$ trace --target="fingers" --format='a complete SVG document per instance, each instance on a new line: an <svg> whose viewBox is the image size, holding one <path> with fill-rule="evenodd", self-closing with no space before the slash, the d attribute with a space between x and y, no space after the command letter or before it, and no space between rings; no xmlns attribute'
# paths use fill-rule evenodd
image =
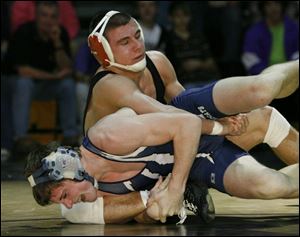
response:
<svg viewBox="0 0 300 237"><path fill-rule="evenodd" d="M161 184L163 180L161 175L155 185L151 190L156 189L161 185Z"/></svg>
<svg viewBox="0 0 300 237"><path fill-rule="evenodd" d="M249 122L248 118L246 114L241 114L237 117L238 121L239 125L240 125L240 129L242 133L246 132L247 128L249 124Z"/></svg>
<svg viewBox="0 0 300 237"><path fill-rule="evenodd" d="M163 182L159 185L159 189L162 190L166 188L167 187L171 177L171 173L170 172Z"/></svg>
<svg viewBox="0 0 300 237"><path fill-rule="evenodd" d="M182 207L183 206L178 207L180 206L176 207L173 207L167 211L163 212L161 209L159 214L160 218L159 218L162 223L165 223L166 222L166 218L169 216L174 216L174 215L179 213Z"/></svg>
<svg viewBox="0 0 300 237"><path fill-rule="evenodd" d="M232 127L232 135L240 135L246 132L249 124L249 122L248 118L246 114L237 114L239 115L232 116L227 119L228 122L231 123Z"/></svg>

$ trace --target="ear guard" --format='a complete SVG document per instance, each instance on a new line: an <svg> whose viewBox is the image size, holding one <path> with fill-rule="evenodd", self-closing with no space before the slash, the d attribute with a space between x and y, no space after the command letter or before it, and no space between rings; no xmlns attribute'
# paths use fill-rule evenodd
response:
<svg viewBox="0 0 300 237"><path fill-rule="evenodd" d="M114 62L114 59L112 51L108 42L104 36L103 35L104 31L109 20L112 16L120 12L116 11L109 11L101 20L94 29L88 37L88 44L90 48L92 53L97 59L97 60L101 62L103 66L107 67L110 63L108 62L110 61ZM99 33L97 32L100 27L101 27Z"/></svg>
<svg viewBox="0 0 300 237"><path fill-rule="evenodd" d="M67 149L63 147L59 147L55 152L53 152L42 160L42 166L38 169L31 175L27 178L32 188L38 184L47 182L52 181L59 181L63 179L73 179L79 181L86 179L93 183L94 179L85 172L81 164L79 155L75 151L71 149Z"/></svg>
<svg viewBox="0 0 300 237"><path fill-rule="evenodd" d="M120 12L116 11L109 11L101 20L94 29L88 37L88 44L91 50L91 52L100 63L105 67L113 66L121 68L127 70L131 71L136 72L143 70L146 66L146 60L145 58L138 62L132 65L125 65L119 64L115 62L114 56L108 41L107 40L103 35L104 32L107 24L110 18L114 15ZM133 18L136 23L141 33L141 38L144 42L144 40L143 32L138 22ZM100 32L97 32L99 29L100 28Z"/></svg>

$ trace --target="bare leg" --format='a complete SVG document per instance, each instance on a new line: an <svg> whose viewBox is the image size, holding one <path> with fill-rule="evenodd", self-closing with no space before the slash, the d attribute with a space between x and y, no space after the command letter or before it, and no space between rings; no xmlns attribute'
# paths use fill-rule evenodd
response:
<svg viewBox="0 0 300 237"><path fill-rule="evenodd" d="M240 136L227 136L226 138L240 147L247 151L251 150L255 146L263 142L268 129L270 117L272 111L272 107L268 106L260 109L253 110L247 114L249 121L249 125L246 132ZM275 153L281 160L287 164L294 164L299 162L299 135L298 131L291 127L289 133L276 148L272 148Z"/></svg>
<svg viewBox="0 0 300 237"><path fill-rule="evenodd" d="M287 164L292 164L299 163L299 132L295 129L292 126L288 135L277 148L272 148L274 152L281 160Z"/></svg>
<svg viewBox="0 0 300 237"><path fill-rule="evenodd" d="M261 74L269 74L271 78L272 77L272 73L284 73L285 77L282 83L280 91L276 97L274 98L282 98L286 97L290 95L298 88L299 84L299 59L297 60L284 63L278 64L273 65L265 69Z"/></svg>
<svg viewBox="0 0 300 237"><path fill-rule="evenodd" d="M295 165L291 165L283 168L279 170L280 172L285 174L291 177L299 182L299 164L293 164Z"/></svg>
<svg viewBox="0 0 300 237"><path fill-rule="evenodd" d="M299 87L299 60L286 63L274 65L264 70L261 74L253 76L235 77L226 78L217 82L213 90L213 99L216 106L220 111L226 114L234 114L242 112L247 112L268 105L273 99L286 97L294 92Z"/></svg>
<svg viewBox="0 0 300 237"><path fill-rule="evenodd" d="M299 197L299 182L298 178L299 174L299 164L294 164L292 168L287 173L298 173L298 177L296 174L290 175L285 174L285 173L268 168L257 162L254 158L249 155L240 158L231 164L227 169L224 175L224 185L227 192L231 195L242 198L251 199L266 199L289 198L295 198Z"/></svg>

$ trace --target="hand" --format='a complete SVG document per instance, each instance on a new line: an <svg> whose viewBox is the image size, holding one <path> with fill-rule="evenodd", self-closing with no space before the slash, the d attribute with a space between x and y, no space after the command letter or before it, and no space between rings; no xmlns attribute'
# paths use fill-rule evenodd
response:
<svg viewBox="0 0 300 237"><path fill-rule="evenodd" d="M173 189L171 189L166 183L170 181L168 180L164 183L164 182L157 186L157 188L153 190L151 190L152 192L149 199L148 198L147 209L147 215L156 220L160 220L163 223L167 222L166 221L166 217L169 216L173 216L173 215L178 213L180 210L183 204L183 193L177 190ZM170 175L166 178L170 179Z"/></svg>
<svg viewBox="0 0 300 237"><path fill-rule="evenodd" d="M50 38L51 38L53 42L55 47L57 48L62 47L62 43L60 39L61 31L61 30L58 24L56 25L54 25L50 31Z"/></svg>
<svg viewBox="0 0 300 237"><path fill-rule="evenodd" d="M72 71L71 69L67 68L63 69L62 69L55 74L55 79L64 79L65 77L70 75Z"/></svg>
<svg viewBox="0 0 300 237"><path fill-rule="evenodd" d="M162 176L160 176L154 187L150 190L150 194L149 195L150 197L158 193L162 190L166 188L169 182L171 176L171 172L163 181ZM157 202L152 203L154 204L148 205L147 204L146 214L150 217L155 220L159 220L159 207Z"/></svg>
<svg viewBox="0 0 300 237"><path fill-rule="evenodd" d="M202 65L200 60L196 59L188 59L184 61L182 65L182 67L185 71L190 72L194 71L202 67L200 66Z"/></svg>
<svg viewBox="0 0 300 237"><path fill-rule="evenodd" d="M171 174L170 172L167 177L163 180L162 176L160 176L154 187L150 190L150 196L154 195L162 190L166 188L170 180Z"/></svg>
<svg viewBox="0 0 300 237"><path fill-rule="evenodd" d="M246 132L249 124L248 118L246 114L237 114L239 115L225 117L217 120L217 121L223 125L223 130L221 135L225 135L238 136Z"/></svg>

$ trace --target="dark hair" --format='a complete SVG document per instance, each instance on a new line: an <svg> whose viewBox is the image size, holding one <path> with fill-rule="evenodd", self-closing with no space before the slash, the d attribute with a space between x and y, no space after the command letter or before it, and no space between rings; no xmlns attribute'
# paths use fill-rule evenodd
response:
<svg viewBox="0 0 300 237"><path fill-rule="evenodd" d="M36 7L40 6L41 5L53 6L58 7L58 5L57 1L35 1L36 5Z"/></svg>
<svg viewBox="0 0 300 237"><path fill-rule="evenodd" d="M117 13L110 18L106 26L106 28L103 34L104 36L106 32L112 29L116 28L120 26L125 25L131 20L131 16L125 13ZM103 12L99 12L101 13L97 13L92 19L89 26L89 33L91 33L100 21L104 16Z"/></svg>
<svg viewBox="0 0 300 237"><path fill-rule="evenodd" d="M58 17L60 13L59 12L58 5L57 1L36 1L36 6L35 11L37 16L39 13L40 6L46 6L52 8L54 7L55 9L55 13L57 18Z"/></svg>
<svg viewBox="0 0 300 237"><path fill-rule="evenodd" d="M260 12L263 15L261 16L265 16L265 8L266 4L267 4L271 2L275 2L281 5L281 14L284 15L287 5L287 2L285 1L258 1L258 8Z"/></svg>
<svg viewBox="0 0 300 237"><path fill-rule="evenodd" d="M184 2L175 1L171 3L169 9L169 15L172 16L177 9L178 9L182 10L185 14L190 15L191 15L191 11L189 6L188 4Z"/></svg>
<svg viewBox="0 0 300 237"><path fill-rule="evenodd" d="M28 177L38 169L42 166L41 160L57 149L60 145L58 142L52 142L46 145L40 145L27 156L24 174L25 174L26 178ZM34 198L39 205L44 206L49 204L50 202L51 192L52 188L56 187L60 185L60 181L51 181L47 182L38 184L32 188L32 190Z"/></svg>

